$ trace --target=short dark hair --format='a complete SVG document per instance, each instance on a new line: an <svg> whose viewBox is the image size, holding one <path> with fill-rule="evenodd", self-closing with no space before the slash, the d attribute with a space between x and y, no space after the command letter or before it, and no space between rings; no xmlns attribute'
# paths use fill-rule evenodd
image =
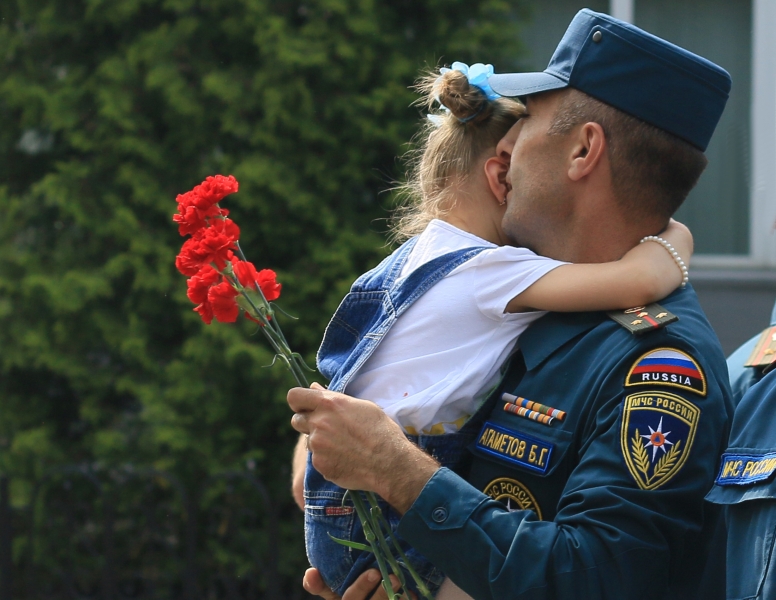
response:
<svg viewBox="0 0 776 600"><path fill-rule="evenodd" d="M614 193L620 205L635 213L653 217L658 216L667 219L678 209L698 180L708 162L702 151L676 136L638 119L573 88L568 88L561 101L547 134L561 135L569 133L575 126L589 122L596 122L603 128L607 141Z"/></svg>

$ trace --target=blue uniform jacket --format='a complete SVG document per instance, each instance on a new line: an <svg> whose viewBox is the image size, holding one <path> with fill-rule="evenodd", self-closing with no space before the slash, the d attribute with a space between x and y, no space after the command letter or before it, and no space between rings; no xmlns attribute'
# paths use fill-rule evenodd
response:
<svg viewBox="0 0 776 600"><path fill-rule="evenodd" d="M776 482L773 477L776 467L776 369L765 376L746 393L737 408L733 422L729 445L724 454L716 484L706 499L713 503L727 505L728 536L727 573L727 599L776 599L776 570L773 565L774 542L776 538Z"/></svg>
<svg viewBox="0 0 776 600"><path fill-rule="evenodd" d="M503 385L524 408L523 417L500 401L496 402L475 438L469 483L446 469L436 472L400 523L399 534L476 599L630 599L647 598L680 599L722 597L724 586L724 536L717 508L702 501L712 484L733 409L725 361L717 339L698 304L696 294L688 287L661 301L662 306L679 317L679 322L637 337L602 313L550 314L535 323L520 339L520 349ZM633 309L634 320L645 314Z"/></svg>

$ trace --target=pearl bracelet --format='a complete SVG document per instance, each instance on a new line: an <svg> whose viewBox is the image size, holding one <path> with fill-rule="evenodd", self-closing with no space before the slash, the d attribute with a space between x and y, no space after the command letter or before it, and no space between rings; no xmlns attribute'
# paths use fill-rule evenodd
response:
<svg viewBox="0 0 776 600"><path fill-rule="evenodd" d="M647 236L640 240L640 243L651 241L658 243L664 247L668 251L680 270L682 275L682 280L681 287L685 288L689 280L688 270L686 265L672 245L666 240L658 236L654 236Z"/></svg>

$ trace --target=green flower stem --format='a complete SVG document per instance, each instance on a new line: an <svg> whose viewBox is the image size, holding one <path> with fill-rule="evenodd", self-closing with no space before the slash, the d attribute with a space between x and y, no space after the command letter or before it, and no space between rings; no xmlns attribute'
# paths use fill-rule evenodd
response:
<svg viewBox="0 0 776 600"><path fill-rule="evenodd" d="M299 363L300 359L291 350L278 325L273 327L275 320L267 318L266 314L273 314L269 303L263 293L258 283L254 282L260 298L265 307L265 313L254 303L252 298L246 293L234 276L229 276L230 281L239 287L242 295L250 305L256 318L262 322L261 330L263 334L275 351L277 355L283 359L300 387L309 387L309 383Z"/></svg>
<svg viewBox="0 0 776 600"><path fill-rule="evenodd" d="M371 547L377 561L382 578L382 585L389 600L402 600L406 593L402 596L393 591L390 581L389 573L385 558L379 543L376 538L379 527L375 530L371 525L373 521L361 497L359 492L350 492L350 496L357 514L362 523L365 536Z"/></svg>
<svg viewBox="0 0 776 600"><path fill-rule="evenodd" d="M371 507L369 511L370 522L373 529L376 533L376 537L385 556L390 567L401 583L402 587L406 589L406 581L401 566L392 552L387 540L386 536L391 537L391 533L390 526L383 528L380 523L385 521L381 509L378 504L376 494L369 492L364 492Z"/></svg>
<svg viewBox="0 0 776 600"><path fill-rule="evenodd" d="M416 573L409 564L399 545L391 535L391 531L378 505L376 496L370 492L365 493L371 509L367 509L359 492L347 491L362 525L367 542L377 561L382 577L382 586L390 600L409 600L404 573L401 566L392 552L386 535L391 538L400 558L407 566L424 598L433 599ZM239 291L250 307L254 317L260 321L262 332L279 358L286 364L300 387L310 388L303 369L308 368L299 354L292 352L277 320L271 304L266 298L258 282L254 282L255 290L258 294L259 306L240 283L232 271L231 266L227 266L224 274ZM401 595L393 592L390 580L391 570L400 581L404 591ZM242 260L248 262L238 242L236 248ZM349 542L334 539L340 543L351 546Z"/></svg>
<svg viewBox="0 0 776 600"><path fill-rule="evenodd" d="M384 556L391 570L398 579L405 594L407 593L407 581L401 566L392 552L385 533L380 526L380 522L374 515L375 510L380 511L380 508L370 510L371 525L376 532L376 539ZM386 535L390 536L390 532Z"/></svg>
<svg viewBox="0 0 776 600"><path fill-rule="evenodd" d="M390 525L383 515L380 509L374 494L368 494L367 496L372 506L372 514L377 513L378 526L387 531L395 550L396 556L403 561L405 567L413 579L422 597L428 600L433 600L434 596L427 587L407 558L395 535L392 535ZM392 554L389 548L387 552Z"/></svg>
<svg viewBox="0 0 776 600"><path fill-rule="evenodd" d="M269 318L275 316L271 304L266 298L258 282L254 282L255 288L258 293L265 311L260 310L245 292L241 290L243 295L250 304L254 311L254 316L264 323L262 330L265 336L278 354L284 358L297 383L301 387L309 387L309 383L303 372L306 366L298 355L292 352L276 318ZM239 242L234 242L241 260L248 262ZM232 280L240 285L233 276Z"/></svg>

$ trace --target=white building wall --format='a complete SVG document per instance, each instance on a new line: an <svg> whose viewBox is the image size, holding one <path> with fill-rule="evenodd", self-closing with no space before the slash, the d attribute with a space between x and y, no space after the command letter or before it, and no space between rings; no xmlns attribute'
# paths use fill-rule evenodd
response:
<svg viewBox="0 0 776 600"><path fill-rule="evenodd" d="M609 14L616 18L629 23L633 23L634 11L634 0L610 0L610 9Z"/></svg>
<svg viewBox="0 0 776 600"><path fill-rule="evenodd" d="M750 239L751 243L750 249L753 266L775 268L776 264L776 56L776 3L772 0L753 0L752 79L753 88L752 121L752 173Z"/></svg>

